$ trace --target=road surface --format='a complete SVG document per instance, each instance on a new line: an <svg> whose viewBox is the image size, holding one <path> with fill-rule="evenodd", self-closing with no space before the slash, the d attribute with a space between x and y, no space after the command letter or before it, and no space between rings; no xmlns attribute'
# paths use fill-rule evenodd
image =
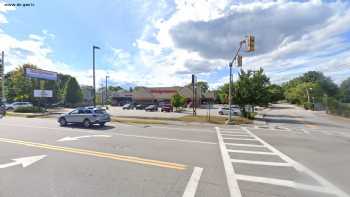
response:
<svg viewBox="0 0 350 197"><path fill-rule="evenodd" d="M348 169L350 158L350 149L349 124L345 119L331 118L324 114L320 115L287 105L278 105L264 112L267 124L238 126L213 125L209 126L173 126L110 124L104 128L83 129L77 126L59 127L54 119L46 119L7 117L0 120L0 196L18 197L23 196L136 196L168 197L177 196L254 197L277 196L293 197L298 196L339 196L348 197L350 192L350 173Z"/></svg>

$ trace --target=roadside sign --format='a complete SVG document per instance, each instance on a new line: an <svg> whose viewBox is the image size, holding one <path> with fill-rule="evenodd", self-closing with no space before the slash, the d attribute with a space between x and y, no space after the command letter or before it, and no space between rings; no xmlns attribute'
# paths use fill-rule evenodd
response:
<svg viewBox="0 0 350 197"><path fill-rule="evenodd" d="M57 80L57 73L55 72L43 70L30 68L26 68L26 76L29 77L34 78L38 78L48 80Z"/></svg>
<svg viewBox="0 0 350 197"><path fill-rule="evenodd" d="M52 90L34 90L34 97L52 97L53 93L52 94Z"/></svg>

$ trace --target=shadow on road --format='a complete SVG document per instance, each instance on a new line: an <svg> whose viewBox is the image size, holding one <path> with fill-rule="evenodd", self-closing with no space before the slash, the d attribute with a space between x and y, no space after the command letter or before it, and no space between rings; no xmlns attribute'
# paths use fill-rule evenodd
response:
<svg viewBox="0 0 350 197"><path fill-rule="evenodd" d="M270 117L285 118L302 118L302 116L298 116L288 115L277 115L267 114L269 115L265 115L265 117Z"/></svg>
<svg viewBox="0 0 350 197"><path fill-rule="evenodd" d="M110 130L115 128L115 126L111 125L107 125L102 127L98 125L93 125L89 128L82 127L84 126L80 124L71 124L64 127L67 127L65 128L79 129L94 130Z"/></svg>

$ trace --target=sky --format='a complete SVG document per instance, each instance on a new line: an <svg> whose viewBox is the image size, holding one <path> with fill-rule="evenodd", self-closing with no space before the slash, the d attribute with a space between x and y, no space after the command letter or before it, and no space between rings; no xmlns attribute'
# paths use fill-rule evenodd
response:
<svg viewBox="0 0 350 197"><path fill-rule="evenodd" d="M96 74L98 87L104 83L105 75L109 76L109 84L119 85L125 88L137 86L167 86L184 85L190 83L192 74L196 74L199 80L207 81L213 90L228 81L229 70L228 65L240 43L249 34L255 35L256 51L249 53L243 49L241 53L243 57L243 69L255 70L262 67L273 83L280 84L311 70L321 71L339 84L350 75L350 1L312 0L192 0L107 0L103 1L93 0L88 1L82 0L48 0L4 1L0 0L0 50L5 51L5 73L25 63L35 64L40 68L71 75L77 78L80 85L92 85L92 45L102 48L96 51ZM29 3L33 6L5 6L9 3ZM238 69L234 68L234 79L237 78Z"/></svg>

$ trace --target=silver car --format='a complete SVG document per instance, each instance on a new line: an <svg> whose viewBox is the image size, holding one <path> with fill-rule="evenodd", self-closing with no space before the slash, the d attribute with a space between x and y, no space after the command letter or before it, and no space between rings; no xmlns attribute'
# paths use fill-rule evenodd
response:
<svg viewBox="0 0 350 197"><path fill-rule="evenodd" d="M62 115L58 118L58 122L61 126L65 126L70 123L78 123L83 124L84 127L88 128L94 124L98 124L102 127L104 126L106 122L110 122L111 120L110 116L106 111L105 109L99 108L94 108L88 107L86 108L78 108L68 113Z"/></svg>
<svg viewBox="0 0 350 197"><path fill-rule="evenodd" d="M11 104L7 104L6 106L6 110L12 111L10 110L15 110L20 107L33 107L32 103L28 102L15 102Z"/></svg>

